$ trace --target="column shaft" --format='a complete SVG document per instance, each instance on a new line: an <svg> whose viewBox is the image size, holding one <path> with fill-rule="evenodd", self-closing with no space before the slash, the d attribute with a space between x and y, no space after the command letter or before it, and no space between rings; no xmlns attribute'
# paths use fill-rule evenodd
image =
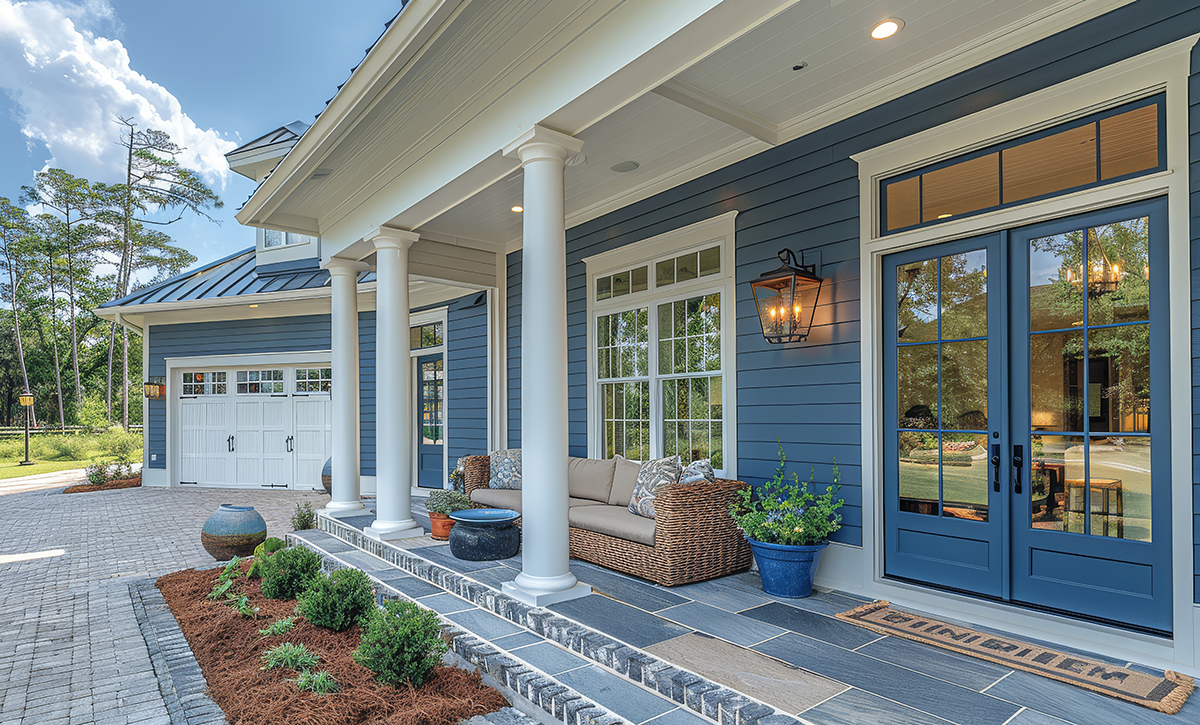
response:
<svg viewBox="0 0 1200 725"><path fill-rule="evenodd" d="M336 260L329 265L331 276L332 417L332 497L324 512L336 517L360 515L364 508L360 500L359 478L360 472L359 428L358 415L359 381L357 277L361 264Z"/></svg>

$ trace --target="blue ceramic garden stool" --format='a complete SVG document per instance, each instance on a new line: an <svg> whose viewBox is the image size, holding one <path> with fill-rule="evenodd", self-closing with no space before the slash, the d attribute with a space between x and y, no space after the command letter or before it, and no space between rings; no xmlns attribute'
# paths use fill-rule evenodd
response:
<svg viewBox="0 0 1200 725"><path fill-rule="evenodd" d="M256 546L267 539L267 528L265 520L252 506L241 506L223 503L206 521L201 532L201 542L205 550L218 561L229 560L236 556L241 557L252 555Z"/></svg>
<svg viewBox="0 0 1200 725"><path fill-rule="evenodd" d="M506 509L472 509L447 514L456 522L449 535L450 552L459 560L474 561L489 561L510 558L518 553L520 545L520 530L514 523L521 516L517 511Z"/></svg>

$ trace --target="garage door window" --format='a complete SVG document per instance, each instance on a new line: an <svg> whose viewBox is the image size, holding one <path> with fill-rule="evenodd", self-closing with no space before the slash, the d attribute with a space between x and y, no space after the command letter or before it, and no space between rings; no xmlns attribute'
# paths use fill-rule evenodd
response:
<svg viewBox="0 0 1200 725"><path fill-rule="evenodd" d="M295 392L300 393L327 393L331 391L331 368L301 368L296 370L296 385Z"/></svg>
<svg viewBox="0 0 1200 725"><path fill-rule="evenodd" d="M237 382L236 389L237 394L284 394L284 372L281 368L273 370L240 370L235 373Z"/></svg>
<svg viewBox="0 0 1200 725"><path fill-rule="evenodd" d="M214 395L223 395L227 393L226 372L183 372L183 380L182 395L187 396Z"/></svg>

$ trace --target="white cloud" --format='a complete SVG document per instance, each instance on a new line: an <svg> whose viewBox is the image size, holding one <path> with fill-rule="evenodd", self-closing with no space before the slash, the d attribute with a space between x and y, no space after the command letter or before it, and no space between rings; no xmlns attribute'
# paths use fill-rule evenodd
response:
<svg viewBox="0 0 1200 725"><path fill-rule="evenodd" d="M224 189L230 173L222 155L237 146L212 129L200 129L170 92L131 68L128 53L120 41L99 37L81 26L89 21L111 26L118 22L112 7L104 0L88 0L81 4L0 1L0 85L16 103L23 134L46 145L54 157L46 163L91 180L113 183L124 179L124 157L116 142L121 127L114 122L117 116L133 117L140 127L163 130L186 149L179 161L204 175L219 191Z"/></svg>

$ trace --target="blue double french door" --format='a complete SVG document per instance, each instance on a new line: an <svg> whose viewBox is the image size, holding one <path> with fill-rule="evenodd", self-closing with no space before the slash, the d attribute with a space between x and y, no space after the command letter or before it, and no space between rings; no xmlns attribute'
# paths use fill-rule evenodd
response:
<svg viewBox="0 0 1200 725"><path fill-rule="evenodd" d="M1152 201L890 255L884 262L884 438L885 572L888 576L1138 629L1169 633L1171 625L1167 340L1166 201Z"/></svg>

